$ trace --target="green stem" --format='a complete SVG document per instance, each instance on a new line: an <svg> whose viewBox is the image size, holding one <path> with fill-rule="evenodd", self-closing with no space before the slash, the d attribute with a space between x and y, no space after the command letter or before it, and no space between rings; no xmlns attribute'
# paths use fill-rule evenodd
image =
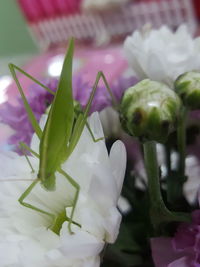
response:
<svg viewBox="0 0 200 267"><path fill-rule="evenodd" d="M173 191L174 187L173 180L174 182L173 172L171 168L171 151L170 146L169 144L165 144L165 154L166 160L167 176L166 174L167 182L167 199L168 203L173 203L174 198L173 197L174 189Z"/></svg>
<svg viewBox="0 0 200 267"><path fill-rule="evenodd" d="M152 223L155 229L162 223L164 223L174 221L187 221L191 218L187 215L189 214L181 213L177 213L169 211L165 205L165 204L162 197L160 186L160 181L158 164L157 160L156 143L155 141L149 141L143 144L144 148L144 156L145 164L148 180L148 185L150 204L150 214Z"/></svg>
<svg viewBox="0 0 200 267"><path fill-rule="evenodd" d="M160 190L159 171L158 167L156 149L156 145L155 141L150 141L145 143L144 144L144 157L146 170L148 178L149 196L152 203L162 202L162 198Z"/></svg>
<svg viewBox="0 0 200 267"><path fill-rule="evenodd" d="M170 145L166 145L164 146L165 152L165 156L166 164L167 172L167 176L169 176L171 172L171 150L169 146Z"/></svg>
<svg viewBox="0 0 200 267"><path fill-rule="evenodd" d="M184 107L182 110L178 123L177 134L177 140L179 155L179 173L181 177L185 177L185 166L186 148L186 128L185 123L186 125L187 112L188 112L186 108Z"/></svg>

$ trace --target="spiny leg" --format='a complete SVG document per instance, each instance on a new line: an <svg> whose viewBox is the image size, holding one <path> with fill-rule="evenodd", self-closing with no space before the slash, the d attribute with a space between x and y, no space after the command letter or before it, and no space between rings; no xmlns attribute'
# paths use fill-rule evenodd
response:
<svg viewBox="0 0 200 267"><path fill-rule="evenodd" d="M67 179L76 190L75 196L74 198L72 211L70 216L69 221L68 228L70 233L72 233L71 226L72 221L73 223L73 217L74 213L78 198L80 189L80 187L70 175L69 175L61 169L57 170ZM26 150L27 150L38 158L39 158L39 154L38 154L30 148L26 144L21 142L21 143ZM51 215L54 221L56 220L56 215L50 214L47 215ZM30 192L35 185L33 185L33 186L29 192L30 194ZM37 211L39 211L38 208ZM47 212L44 213L47 214ZM33 207L32 204L31 206ZM29 203L28 205L30 205Z"/></svg>
<svg viewBox="0 0 200 267"><path fill-rule="evenodd" d="M32 154L37 158L39 159L39 154L37 153L33 150L26 144L24 142L20 142L20 146L24 149L28 151Z"/></svg>
<svg viewBox="0 0 200 267"><path fill-rule="evenodd" d="M108 92L110 95L112 102L113 106L117 111L119 110L119 106L118 102L111 89L105 76L103 72L101 70L100 72L100 76L103 80L106 88Z"/></svg>
<svg viewBox="0 0 200 267"><path fill-rule="evenodd" d="M97 142L104 139L104 137L103 137L96 139L95 138L91 128L90 127L86 119L90 111L91 105L98 86L98 84L101 78L103 79L105 86L108 92L109 93L112 100L113 105L116 110L118 110L118 105L117 101L110 88L106 78L103 72L101 71L97 74L96 78L91 94L85 109L83 116L83 120L85 120L85 122L87 129L88 129L91 136L94 142Z"/></svg>
<svg viewBox="0 0 200 267"><path fill-rule="evenodd" d="M18 200L21 205L26 207L27 208L34 210L46 215L51 216L52 219L55 220L55 215L34 206L26 202L24 202L24 200L30 193L39 181L39 179L37 179L32 183L31 184L20 197Z"/></svg>
<svg viewBox="0 0 200 267"><path fill-rule="evenodd" d="M93 140L93 142L98 142L105 139L106 138L102 137L96 139L93 133L91 128L90 127L89 123L86 121L86 126Z"/></svg>
<svg viewBox="0 0 200 267"><path fill-rule="evenodd" d="M69 218L68 229L71 234L73 233L71 229L71 225L73 221L73 218L74 214L78 199L80 190L80 186L79 185L71 176L61 169L57 170L66 178L75 189L76 190L75 195L73 202L72 210Z"/></svg>
<svg viewBox="0 0 200 267"><path fill-rule="evenodd" d="M91 135L94 142L96 142L104 139L104 137L97 139L94 138L94 135L90 127L88 127L87 118L88 117L94 96L98 87L98 84L101 78L103 79L105 86L111 97L114 106L118 111L118 106L117 101L111 90L105 77L105 76L101 70L97 75L96 78L94 85L85 109L83 113L78 116L74 127L72 137L70 141L70 145L69 154L72 152L75 147L80 137L84 127L86 125Z"/></svg>
<svg viewBox="0 0 200 267"><path fill-rule="evenodd" d="M92 101L96 92L96 90L97 90L100 79L102 78L103 81L105 85L106 89L108 92L112 100L112 101L114 108L118 110L118 106L119 106L115 97L111 90L104 74L102 71L99 71L97 74L95 82L93 86L92 91L90 95L89 99L84 112L84 117L86 117L90 114L89 113L91 107Z"/></svg>
<svg viewBox="0 0 200 267"><path fill-rule="evenodd" d="M33 112L30 106L24 93L20 83L17 77L15 69L16 69L16 66L12 64L9 64L10 71L14 80L15 80L16 84L23 101L24 105L25 108L27 113L32 126L39 139L41 139L42 135L42 131Z"/></svg>
<svg viewBox="0 0 200 267"><path fill-rule="evenodd" d="M39 179L36 179L25 191L20 197L18 200L20 204L26 207L34 210L44 214L47 215L51 216L53 220L54 222L55 220L56 215L55 217L55 215L38 208L28 203L24 202L24 200L30 193L39 181ZM20 146L24 149L25 149L34 155L38 158L39 158L39 154L38 154L27 146L25 143L21 142L20 141Z"/></svg>
<svg viewBox="0 0 200 267"><path fill-rule="evenodd" d="M10 63L9 66L11 72L13 75L13 71L15 73L15 77L16 75L15 69L24 75L37 84L43 88L50 93L50 94L55 95L55 92L53 91L49 88L36 79L32 76L19 67L14 64Z"/></svg>
<svg viewBox="0 0 200 267"><path fill-rule="evenodd" d="M23 143L20 142L19 145L20 148L27 161L27 162L31 169L31 172L34 173L35 171L33 168L31 163L25 151L26 150L28 150L24 147Z"/></svg>

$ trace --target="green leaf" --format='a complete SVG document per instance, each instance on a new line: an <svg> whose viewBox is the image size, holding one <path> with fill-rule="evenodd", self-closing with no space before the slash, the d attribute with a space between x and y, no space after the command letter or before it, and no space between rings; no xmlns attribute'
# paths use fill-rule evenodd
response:
<svg viewBox="0 0 200 267"><path fill-rule="evenodd" d="M70 42L66 57L65 58L59 82L57 91L49 113L47 121L45 126L40 144L40 166L38 176L41 179L42 183L47 190L53 190L55 185L55 180L54 173L61 163L63 159L64 153L66 149L71 136L74 120L74 109L72 89L72 63L73 57L74 43L73 38Z"/></svg>

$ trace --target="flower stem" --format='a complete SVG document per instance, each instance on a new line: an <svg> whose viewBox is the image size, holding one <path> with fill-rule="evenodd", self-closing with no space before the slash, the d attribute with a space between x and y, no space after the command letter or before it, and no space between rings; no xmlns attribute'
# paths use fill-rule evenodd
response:
<svg viewBox="0 0 200 267"><path fill-rule="evenodd" d="M167 207L166 207L162 197L160 186L160 181L158 164L157 160L156 143L155 141L148 141L143 144L144 148L144 156L145 164L148 180L148 185L150 204L150 215L152 224L156 230L160 225L162 223L164 223L174 221L186 221L190 220L190 218L188 214L169 211Z"/></svg>
<svg viewBox="0 0 200 267"><path fill-rule="evenodd" d="M165 157L167 172L167 176L169 176L171 172L171 147L170 149L169 145L165 144L164 148L165 150Z"/></svg>
<svg viewBox="0 0 200 267"><path fill-rule="evenodd" d="M179 172L180 176L185 178L185 166L186 148L186 127L185 127L187 115L187 110L184 106L183 108L179 119L177 131L177 139L179 155Z"/></svg>
<svg viewBox="0 0 200 267"><path fill-rule="evenodd" d="M144 144L144 157L147 175L148 176L149 196L152 203L162 202L162 197L160 191L159 172L157 160L156 148L156 144L155 141L149 141L145 143Z"/></svg>

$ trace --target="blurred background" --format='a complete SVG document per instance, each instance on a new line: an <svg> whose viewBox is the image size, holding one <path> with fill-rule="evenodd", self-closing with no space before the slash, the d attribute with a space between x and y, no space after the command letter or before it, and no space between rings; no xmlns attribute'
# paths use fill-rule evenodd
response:
<svg viewBox="0 0 200 267"><path fill-rule="evenodd" d="M18 147L18 139L20 135L29 135L25 141L28 145L33 134L26 126L24 112L20 105L21 101L17 88L11 77L8 66L9 62L16 64L33 76L53 89L56 89L68 41L71 37L75 37L75 55L73 63L73 75L74 88L78 88L85 92L93 86L98 70L103 71L113 91L127 88L137 81L129 69L123 50L123 40L135 30L143 30L144 34L152 28L158 28L165 24L174 31L182 24L186 24L192 36L200 36L200 0L0 0L0 110L11 127L0 122L0 150L4 151ZM123 261L129 261L127 249L123 244L128 244L129 248L138 250L138 243L133 243L126 225L121 228L119 240L115 247L108 249L107 260L103 266L120 266L111 263L122 259L123 253ZM18 73L19 80L34 112L42 99L45 112L49 99L46 103L44 92L33 86L33 82L22 73ZM110 134L113 140L108 140L108 146L112 143L119 129L119 124L114 123L118 120L118 115L109 119L108 113L104 113L105 119L105 137ZM126 136L126 143L129 148L128 152L134 160L138 155L139 147L137 148L131 139ZM138 239L142 239L140 235L144 228L139 229L137 224L140 219L140 211L136 220L135 229ZM131 185L135 182L132 178L132 161L130 161L127 171L132 180ZM131 225L135 218L135 210L126 221ZM125 203L126 210L120 210L125 214L130 211L131 206ZM135 161L135 165L138 169L143 170L143 165ZM145 202L139 202L138 211ZM129 189L129 183L126 183L124 189ZM147 248L145 257L150 258ZM199 133L197 127L192 130L197 131L194 135ZM106 133L106 122L108 131ZM98 84L102 88L103 84ZM134 195L134 204L136 208Z"/></svg>
<svg viewBox="0 0 200 267"><path fill-rule="evenodd" d="M69 37L73 36L80 41L95 41L99 45L118 40L131 32L147 23L151 23L153 27L158 27L163 24L167 24L174 29L183 22L187 23L192 31L197 30L197 24L200 14L200 4L198 0L103 0L11 0L0 2L0 32L1 36L0 49L0 57L5 56L34 53L40 49L46 49L66 41Z"/></svg>
<svg viewBox="0 0 200 267"><path fill-rule="evenodd" d="M13 83L9 73L8 64L10 62L22 67L29 73L40 80L46 78L58 78L59 76L68 39L73 36L76 41L76 50L74 62L74 73L79 74L84 81L93 84L98 70L103 70L106 74L108 81L111 85L120 77L129 76L128 66L123 54L123 42L126 36L130 34L137 29L153 27L158 28L164 24L168 25L171 29L176 30L179 25L183 23L187 24L191 34L196 35L200 33L199 27L200 15L200 0L8 0L6 1L0 1L0 104L7 101L14 105L17 104L16 97L18 94L15 84ZM32 82L23 75L19 74L20 80L25 91L29 94L29 89Z"/></svg>

